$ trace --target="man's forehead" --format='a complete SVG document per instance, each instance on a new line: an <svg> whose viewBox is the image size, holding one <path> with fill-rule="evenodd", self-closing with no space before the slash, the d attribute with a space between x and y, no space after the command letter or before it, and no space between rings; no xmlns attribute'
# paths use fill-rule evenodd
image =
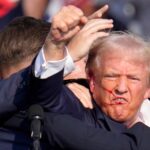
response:
<svg viewBox="0 0 150 150"><path fill-rule="evenodd" d="M146 58L144 54L141 54L141 51L137 51L130 49L132 48L118 47L113 47L111 48L109 47L105 50L101 50L103 51L99 54L98 58L100 61L105 63L106 62L113 59L120 59L120 61L123 60L130 61L131 64L131 62L136 63L144 63L146 62Z"/></svg>
<svg viewBox="0 0 150 150"><path fill-rule="evenodd" d="M101 71L105 71L109 72L107 71L114 73L120 73L129 74L127 73L134 74L139 74L144 73L145 75L146 71L147 65L144 61L140 60L137 58L133 58L132 56L128 56L122 57L109 55L109 57L104 57L101 62L99 67L98 67L101 73Z"/></svg>

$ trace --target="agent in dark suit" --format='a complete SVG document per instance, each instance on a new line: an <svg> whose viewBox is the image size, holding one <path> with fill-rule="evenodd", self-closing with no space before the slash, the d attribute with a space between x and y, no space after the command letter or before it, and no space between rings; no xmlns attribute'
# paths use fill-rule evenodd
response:
<svg viewBox="0 0 150 150"><path fill-rule="evenodd" d="M9 23L9 25L5 27L6 28L2 30L0 34L0 60L1 58L0 65L0 79L1 77L0 84L0 104L1 108L0 113L0 119L5 118L6 115L13 115L10 113L20 110L26 109L29 105L30 104L28 92L31 91L30 86L31 75L34 78L32 74L33 65L29 66L32 63L33 59L39 51L42 46L44 42L48 32L49 32L50 24L41 20L35 19L31 17L18 17ZM31 42L32 40L32 44L30 44Z"/></svg>
<svg viewBox="0 0 150 150"><path fill-rule="evenodd" d="M49 23L30 17L19 17L14 20L7 26L5 28L0 34L0 60L1 58L0 67L0 104L1 108L0 113L0 132L1 136L0 141L0 145L1 149L9 150L12 149L29 149L32 145L32 141L30 137L30 126L29 122L27 118L26 109L31 105L37 103L43 106L43 108L47 108L50 103L45 99L47 101L39 101L33 97L31 98L32 91L33 91L40 86L42 90L45 85L44 79L42 82L39 78L35 78L33 71L34 69L34 63L33 59L41 48L49 31L50 25ZM49 147L47 140L46 141L43 134L44 141L43 139L42 144L42 148L46 149L46 146Z"/></svg>

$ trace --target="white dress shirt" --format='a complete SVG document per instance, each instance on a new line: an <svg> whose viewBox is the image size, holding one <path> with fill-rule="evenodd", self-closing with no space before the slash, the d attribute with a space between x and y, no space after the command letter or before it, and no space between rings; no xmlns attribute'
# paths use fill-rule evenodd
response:
<svg viewBox="0 0 150 150"><path fill-rule="evenodd" d="M65 56L62 60L56 61L50 61L46 62L45 56L44 53L43 48L42 48L37 57L35 63L35 68L34 72L36 77L38 77L42 79L44 79L53 75L57 73L63 69L64 67L64 76L65 76L70 73L75 69L75 66L73 61L69 53L67 48L65 48Z"/></svg>
<svg viewBox="0 0 150 150"><path fill-rule="evenodd" d="M145 124L150 127L150 100L146 99L143 101L143 103L139 112L139 116L144 124Z"/></svg>

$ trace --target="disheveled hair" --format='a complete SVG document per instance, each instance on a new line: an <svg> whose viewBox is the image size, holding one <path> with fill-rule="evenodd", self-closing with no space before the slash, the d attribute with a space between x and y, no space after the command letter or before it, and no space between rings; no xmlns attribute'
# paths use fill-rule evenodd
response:
<svg viewBox="0 0 150 150"><path fill-rule="evenodd" d="M118 52L121 51L123 55L121 56L123 57L127 54L132 56L133 57L138 58L139 61L144 61L147 65L146 69L149 71L149 75L150 73L150 46L149 42L145 40L138 36L131 33L119 31L112 31L109 36L101 38L97 41L96 42L95 46L90 50L87 61L86 66L86 70L87 74L92 73L92 75L94 71L93 69L94 67L92 66L96 66L99 67L101 62L102 55L107 52L111 54L114 51Z"/></svg>

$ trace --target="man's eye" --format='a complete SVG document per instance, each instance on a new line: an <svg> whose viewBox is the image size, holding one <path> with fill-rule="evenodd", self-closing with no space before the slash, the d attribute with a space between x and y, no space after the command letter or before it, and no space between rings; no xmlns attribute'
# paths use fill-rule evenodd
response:
<svg viewBox="0 0 150 150"><path fill-rule="evenodd" d="M140 81L140 79L136 77L128 77L129 79L137 81Z"/></svg>
<svg viewBox="0 0 150 150"><path fill-rule="evenodd" d="M117 76L113 75L104 75L105 78L115 79Z"/></svg>

